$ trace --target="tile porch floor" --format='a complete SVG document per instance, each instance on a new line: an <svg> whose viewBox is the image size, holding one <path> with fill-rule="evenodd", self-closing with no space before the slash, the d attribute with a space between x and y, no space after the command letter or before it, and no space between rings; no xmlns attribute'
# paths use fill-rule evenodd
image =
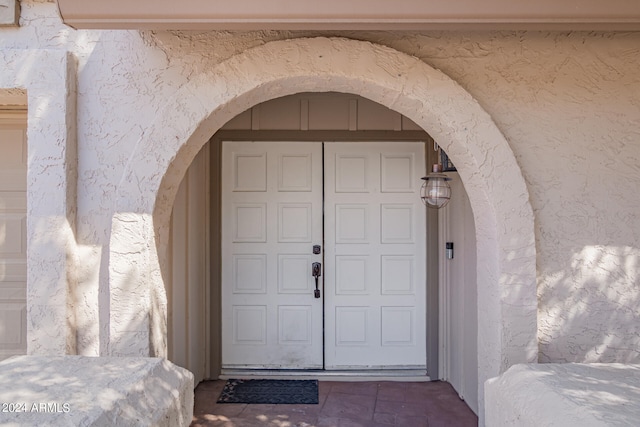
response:
<svg viewBox="0 0 640 427"><path fill-rule="evenodd" d="M386 427L391 426L414 427L465 427L477 426L478 420L476 416L448 383L439 381L427 382L351 382L319 381L319 404L315 405L219 404L215 404L226 381L218 380L201 382L195 390L194 418L191 427L210 426L238 427L253 426L294 427Z"/></svg>

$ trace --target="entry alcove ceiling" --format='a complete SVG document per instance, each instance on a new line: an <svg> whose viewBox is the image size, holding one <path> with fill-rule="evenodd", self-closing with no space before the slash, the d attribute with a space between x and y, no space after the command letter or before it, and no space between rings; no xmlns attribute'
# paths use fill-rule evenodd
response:
<svg viewBox="0 0 640 427"><path fill-rule="evenodd" d="M640 31L640 2L636 0L482 0L440 0L436 1L414 0L246 0L185 0L178 2L174 0L56 0L64 23L78 29L96 29L227 30L282 29L354 30L363 29L401 30L456 29L607 30Z"/></svg>

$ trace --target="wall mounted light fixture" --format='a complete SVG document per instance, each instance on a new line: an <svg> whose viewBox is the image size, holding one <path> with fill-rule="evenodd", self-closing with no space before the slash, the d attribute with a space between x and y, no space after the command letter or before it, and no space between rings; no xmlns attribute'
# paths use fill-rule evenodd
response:
<svg viewBox="0 0 640 427"><path fill-rule="evenodd" d="M432 171L427 176L422 178L425 181L422 186L420 192L420 196L423 202L427 207L436 209L444 207L450 200L451 196L451 188L448 183L451 179L442 173L442 166L434 163Z"/></svg>

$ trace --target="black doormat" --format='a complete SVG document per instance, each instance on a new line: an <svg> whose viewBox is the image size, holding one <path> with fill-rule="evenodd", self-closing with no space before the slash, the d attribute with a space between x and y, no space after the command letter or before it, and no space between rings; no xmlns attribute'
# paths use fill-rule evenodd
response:
<svg viewBox="0 0 640 427"><path fill-rule="evenodd" d="M261 404L318 404L318 380L280 380L258 379L251 380L233 379L229 379L222 391L217 403L238 403Z"/></svg>

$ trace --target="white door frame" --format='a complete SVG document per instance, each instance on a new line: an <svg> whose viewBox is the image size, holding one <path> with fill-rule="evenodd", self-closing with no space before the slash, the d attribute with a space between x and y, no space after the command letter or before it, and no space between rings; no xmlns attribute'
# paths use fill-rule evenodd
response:
<svg viewBox="0 0 640 427"><path fill-rule="evenodd" d="M408 144L405 149L414 144L421 144L424 148L427 144L422 141L390 140L378 140L353 142L348 140L342 140L336 144L344 143L347 144L351 143L357 146L357 144L370 142L378 145L387 144L391 147L389 151L390 154L395 154L393 148L393 144ZM418 274L416 280L416 286L422 286L422 291L417 293L422 296L420 297L422 308L418 311L424 313L424 319L422 319L423 328L421 328L422 334L425 338L419 340L423 342L426 338L426 330L422 331L427 322L426 303L426 278L425 274ZM409 373L415 375L423 375L427 374L425 368L426 360L425 347L421 351L423 354L421 358L425 362L409 365L399 365L391 368L392 370L396 370L398 374L401 370L411 370L402 375L406 375ZM417 168L414 172L418 175L422 176L425 166L425 162L424 153L421 148L419 153L410 155L414 162L411 167ZM422 215L418 215L415 220L416 221L413 227L418 226L412 232L425 234L424 225L424 218L421 220ZM322 279L324 279L327 265L326 260L327 253L326 242L326 236L322 245L323 269L324 270ZM423 248L421 257L425 259L418 262L415 268L421 268L426 271L426 255L425 248ZM417 202L421 208L422 207L416 192L419 188L419 181L413 183L414 188L412 194L416 196L415 202ZM262 142L268 143L272 140L259 140L257 139L252 142L258 144ZM355 371L369 368L358 367L354 366L352 369ZM375 268L377 269L381 268L379 262L374 262ZM326 301L323 305L323 311L326 317ZM325 289L327 288L321 285L324 300ZM230 372L230 368L223 368L223 372ZM324 143L314 139L313 140L309 139L308 141L315 141L323 145ZM326 230L326 224L322 227L325 228L324 234L331 231ZM227 138L221 138L220 143L229 139ZM383 367L381 366L375 366L375 370ZM326 183L328 181L323 181L323 188ZM224 253L221 253L224 261ZM224 209L224 202L221 208ZM323 352L326 351L323 345ZM226 226L222 226L223 231ZM326 339L326 334L324 334L324 339ZM423 347L427 346L425 342ZM225 179L229 179L228 175ZM321 217L325 218L325 214ZM224 286L222 282L220 286ZM220 302L224 305L224 301ZM283 368L288 369L284 365ZM261 367L254 367L259 369ZM223 327L221 323L220 327ZM413 203L413 198L411 200ZM327 327L325 323L325 328ZM225 351L223 347L223 352ZM293 368L298 368L294 366ZM404 193L405 191L400 192Z"/></svg>

